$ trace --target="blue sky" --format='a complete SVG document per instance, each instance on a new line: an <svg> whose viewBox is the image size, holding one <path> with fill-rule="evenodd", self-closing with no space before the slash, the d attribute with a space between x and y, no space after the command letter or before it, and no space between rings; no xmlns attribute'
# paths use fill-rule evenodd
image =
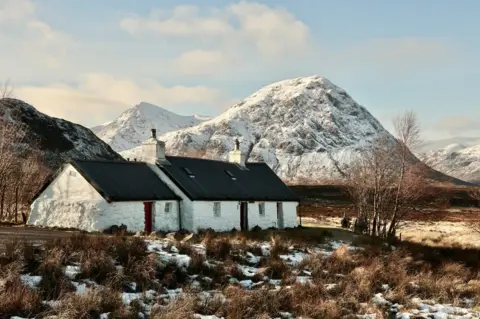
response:
<svg viewBox="0 0 480 319"><path fill-rule="evenodd" d="M153 103L181 114L218 114L229 106L267 84L289 78L319 74L345 89L388 128L392 116L406 109L413 109L418 113L428 139L455 136L480 136L480 103L476 95L480 82L480 46L478 14L480 2L475 0L451 1L442 0L402 1L367 0L309 1L192 1L188 2L141 0L92 1L50 0L0 0L0 75L15 84L15 94L48 114L91 126L111 120L127 108L141 101Z"/></svg>

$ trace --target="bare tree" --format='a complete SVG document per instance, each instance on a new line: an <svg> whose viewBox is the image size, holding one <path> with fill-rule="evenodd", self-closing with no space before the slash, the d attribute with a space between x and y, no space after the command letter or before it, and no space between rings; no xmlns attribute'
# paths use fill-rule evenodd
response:
<svg viewBox="0 0 480 319"><path fill-rule="evenodd" d="M50 173L48 168L43 164L40 154L30 148L26 142L26 128L19 124L7 121L5 115L0 114L0 220L12 222L19 222L19 214L26 216L29 210L29 205L31 200L34 195L41 187Z"/></svg>
<svg viewBox="0 0 480 319"><path fill-rule="evenodd" d="M395 118L394 123L397 138L393 139L388 135L383 135L374 140L372 146L363 150L353 164L341 173L346 177L346 189L357 209L357 219L355 225L356 230L375 236L386 237L394 237L399 224L414 207L422 193L424 186L425 177L421 168L412 162L413 157L410 152L409 147L416 147L420 142L420 129L415 114L407 111L404 115Z"/></svg>
<svg viewBox="0 0 480 319"><path fill-rule="evenodd" d="M7 79L4 83L0 85L0 99L5 98L12 98L14 95L14 87L11 83L9 79Z"/></svg>
<svg viewBox="0 0 480 319"><path fill-rule="evenodd" d="M475 187L470 190L469 195L474 199L478 201L480 201L480 186L476 187Z"/></svg>
<svg viewBox="0 0 480 319"><path fill-rule="evenodd" d="M405 113L394 118L393 122L395 133L397 140L397 155L400 160L400 173L398 177L397 188L397 192L396 192L392 223L390 225L389 234L396 234L394 229L400 208L400 198L405 186L404 181L406 170L406 166L408 161L411 156L410 150L416 149L421 143L420 133L421 133L419 122L416 115L413 111L406 111Z"/></svg>
<svg viewBox="0 0 480 319"><path fill-rule="evenodd" d="M476 186L478 187L472 187L469 191L469 196L477 202L476 205L479 206L480 204L480 186ZM480 220L474 220L470 222L470 226L475 232L480 233Z"/></svg>

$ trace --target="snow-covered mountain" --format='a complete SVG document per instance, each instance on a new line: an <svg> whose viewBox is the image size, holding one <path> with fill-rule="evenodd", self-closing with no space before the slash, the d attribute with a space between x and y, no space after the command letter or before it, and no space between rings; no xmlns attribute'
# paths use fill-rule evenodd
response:
<svg viewBox="0 0 480 319"><path fill-rule="evenodd" d="M480 137L454 137L450 138L444 139L425 141L415 152L419 154L438 150L443 149L453 144L458 144L464 147L464 148L473 146L480 145Z"/></svg>
<svg viewBox="0 0 480 319"><path fill-rule="evenodd" d="M101 139L107 143L116 151L121 151L133 148L139 145L148 138L152 128L156 128L158 134L193 126L209 119L209 117L200 115L186 116L179 115L152 104L143 102L123 112L118 118L113 121L91 128Z"/></svg>
<svg viewBox="0 0 480 319"><path fill-rule="evenodd" d="M464 144L456 143L451 144L439 149L420 153L417 156L425 163L431 167L445 174L467 181L474 183L480 183L480 140L479 144L471 146L467 143Z"/></svg>
<svg viewBox="0 0 480 319"><path fill-rule="evenodd" d="M328 79L316 76L281 81L267 86L235 105L219 116L195 126L163 134L159 138L166 142L167 154L201 156L211 158L226 159L228 153L233 147L233 140L238 137L241 143L241 149L249 154L249 161L266 161L283 179L294 180L308 179L318 180L326 178L339 177L333 158L342 162L348 161L352 153L368 144L379 134L388 134L381 124L362 106L353 100L345 90L331 83ZM141 148L137 147L120 153L126 158L142 158Z"/></svg>
<svg viewBox="0 0 480 319"><path fill-rule="evenodd" d="M25 141L27 147L41 152L40 153L51 168L55 169L72 158L87 159L123 159L110 146L101 140L89 129L77 124L61 119L50 117L38 111L32 106L20 100L5 98L0 100L0 119L12 123L17 124L25 130L27 134Z"/></svg>
<svg viewBox="0 0 480 319"><path fill-rule="evenodd" d="M219 116L194 126L165 133L158 138L166 142L166 154L192 156L226 160L235 138L240 139L242 151L247 153L250 161L263 161L270 165L280 177L287 181L317 183L342 177L337 167L349 164L359 150L369 146L374 139L380 135L389 135L393 142L394 138L384 128L365 108L357 103L346 91L320 76L312 76L281 81L265 87L230 108ZM441 173L424 167L433 180L463 183ZM124 158L139 159L143 157L140 146L120 153ZM146 128L144 134L149 134ZM412 160L418 160L412 156Z"/></svg>

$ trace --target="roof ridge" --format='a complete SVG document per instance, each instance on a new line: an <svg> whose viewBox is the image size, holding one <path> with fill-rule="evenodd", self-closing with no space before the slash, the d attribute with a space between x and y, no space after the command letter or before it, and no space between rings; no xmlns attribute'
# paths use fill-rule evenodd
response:
<svg viewBox="0 0 480 319"><path fill-rule="evenodd" d="M236 163L231 162L224 160L213 159L194 157L182 156L166 155L166 158L172 158L185 159L200 160L205 161L216 162L226 164L235 165L239 165ZM267 164L264 162L246 162L245 165L256 164Z"/></svg>
<svg viewBox="0 0 480 319"><path fill-rule="evenodd" d="M145 162L141 161L136 161L118 160L114 160L96 159L71 159L71 162L81 162L98 163L102 163L121 164L146 164Z"/></svg>

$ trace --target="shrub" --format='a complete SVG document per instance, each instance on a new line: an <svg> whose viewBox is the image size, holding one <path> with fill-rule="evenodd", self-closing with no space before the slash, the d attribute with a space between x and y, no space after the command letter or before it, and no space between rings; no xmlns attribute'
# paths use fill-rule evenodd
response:
<svg viewBox="0 0 480 319"><path fill-rule="evenodd" d="M196 307L196 298L190 295L183 295L178 297L171 300L168 304L164 306L156 305L152 310L150 317L152 319L179 319L192 318Z"/></svg>
<svg viewBox="0 0 480 319"><path fill-rule="evenodd" d="M42 292L43 297L47 300L53 300L60 297L67 292L74 291L75 289L68 278L64 275L63 266L66 256L64 251L60 249L54 249L47 253L39 267L37 274L42 277L39 287Z"/></svg>
<svg viewBox="0 0 480 319"><path fill-rule="evenodd" d="M128 319L138 318L138 313L129 312L125 307L120 297L120 294L110 289L105 288L101 289L95 289L87 291L84 295L70 294L64 297L57 305L52 312L60 318L99 318L102 313L110 313L109 318Z"/></svg>
<svg viewBox="0 0 480 319"><path fill-rule="evenodd" d="M190 242L186 242L178 241L175 246L178 250L180 254L191 255L193 252L193 250Z"/></svg>
<svg viewBox="0 0 480 319"><path fill-rule="evenodd" d="M160 264L158 267L157 278L159 279L159 283L166 287L168 289L175 289L184 284L188 281L188 274L186 270L178 265L175 261L169 261L164 265Z"/></svg>
<svg viewBox="0 0 480 319"><path fill-rule="evenodd" d="M279 257L274 255L268 258L263 257L260 263L262 266L267 268L265 272L264 273L265 275L272 279L281 279L289 275L290 273L290 269L288 265Z"/></svg>
<svg viewBox="0 0 480 319"><path fill-rule="evenodd" d="M117 271L112 258L103 251L88 250L84 253L80 259L81 269L81 273L79 274L79 278L87 279L91 279L95 281L100 284L104 283L111 275Z"/></svg>
<svg viewBox="0 0 480 319"><path fill-rule="evenodd" d="M136 237L114 237L114 242L110 246L110 251L113 258L123 266L127 266L129 259L134 258L138 260L142 259L148 255L147 246L144 240L140 238Z"/></svg>
<svg viewBox="0 0 480 319"><path fill-rule="evenodd" d="M230 238L225 237L213 240L208 240L205 245L206 251L207 256L210 257L215 258L219 260L224 260L228 258L226 257L229 257L232 247Z"/></svg>
<svg viewBox="0 0 480 319"><path fill-rule="evenodd" d="M280 236L276 235L271 237L271 245L270 254L272 257L277 256L281 254L285 254L288 253L289 249L289 243L286 243Z"/></svg>
<svg viewBox="0 0 480 319"><path fill-rule="evenodd" d="M9 318L14 316L25 317L35 316L46 309L42 303L42 297L39 291L28 288L22 284L18 276L7 281L5 285L5 289L0 292L0 313L2 318Z"/></svg>
<svg viewBox="0 0 480 319"><path fill-rule="evenodd" d="M259 290L247 291L241 288L230 286L224 292L227 298L227 302L222 305L221 309L217 311L220 315L230 319L253 318L261 318L278 317L280 312L290 312L292 309L292 303L293 301L291 292L286 289L282 289L275 291L265 291Z"/></svg>
<svg viewBox="0 0 480 319"><path fill-rule="evenodd" d="M140 290L154 289L158 288L156 277L158 264L156 259L153 255L149 255L149 256L140 260L136 260L135 258L130 259L125 269L125 275L131 279L131 281L136 282Z"/></svg>

